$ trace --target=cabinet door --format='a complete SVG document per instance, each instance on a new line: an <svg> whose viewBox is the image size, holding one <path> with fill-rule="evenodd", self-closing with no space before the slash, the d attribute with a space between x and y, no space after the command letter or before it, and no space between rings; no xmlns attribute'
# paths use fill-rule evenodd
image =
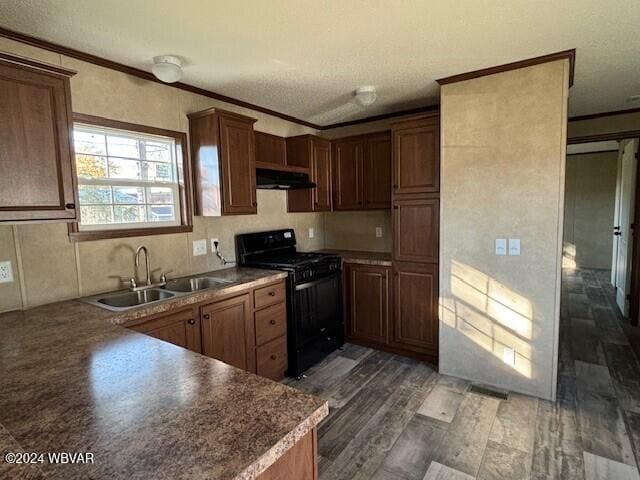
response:
<svg viewBox="0 0 640 480"><path fill-rule="evenodd" d="M391 188L392 182L391 178L392 174L391 157L391 138L389 132L384 134L368 136L365 145L365 161L364 165L365 185L366 208L371 209L386 209L391 207Z"/></svg>
<svg viewBox="0 0 640 480"><path fill-rule="evenodd" d="M327 211L331 210L331 183L331 146L330 142L317 139L312 139L312 181L317 185L313 190L313 211Z"/></svg>
<svg viewBox="0 0 640 480"><path fill-rule="evenodd" d="M69 76L17 64L4 60L4 53L0 59L0 221L41 220L72 220L76 218L72 148L71 143L71 98L69 88Z"/></svg>
<svg viewBox="0 0 640 480"><path fill-rule="evenodd" d="M250 296L248 293L243 295L201 307L202 337L202 353L206 355L242 369L249 370L248 355L253 344L252 340L253 334L251 327L252 316Z"/></svg>
<svg viewBox="0 0 640 480"><path fill-rule="evenodd" d="M221 114L220 119L221 167L221 183L223 195L223 214L253 214L257 213L256 192L254 135L252 123Z"/></svg>
<svg viewBox="0 0 640 480"><path fill-rule="evenodd" d="M398 127L394 127L392 135L393 149L393 186L395 194L418 193L433 193L439 191L439 123L434 119L420 120Z"/></svg>
<svg viewBox="0 0 640 480"><path fill-rule="evenodd" d="M334 193L333 197L334 201L333 206L335 210L358 210L364 208L363 176L364 154L364 141L361 137L355 139L341 140L334 143L333 154Z"/></svg>
<svg viewBox="0 0 640 480"><path fill-rule="evenodd" d="M286 138L261 132L255 132L256 156L256 164L271 164L276 168L279 166L284 166L286 163ZM267 165L260 165L261 168L269 166Z"/></svg>
<svg viewBox="0 0 640 480"><path fill-rule="evenodd" d="M427 263L438 263L439 227L439 200L434 198L422 198L400 199L395 198L394 202L393 215L394 234L393 257L394 261L401 261Z"/></svg>
<svg viewBox="0 0 640 480"><path fill-rule="evenodd" d="M131 327L134 330L199 353L201 352L200 331L200 321L194 313L193 309L189 309L152 319L141 324Z"/></svg>
<svg viewBox="0 0 640 480"><path fill-rule="evenodd" d="M438 287L438 265L413 265L395 264L394 269L394 303L393 342L396 346L422 353L436 355L438 346L438 320L437 309Z"/></svg>
<svg viewBox="0 0 640 480"><path fill-rule="evenodd" d="M347 331L349 336L357 340L371 341L376 343L387 344L389 340L388 331L390 284L390 271L389 267L352 264L345 264L345 289L347 309Z"/></svg>

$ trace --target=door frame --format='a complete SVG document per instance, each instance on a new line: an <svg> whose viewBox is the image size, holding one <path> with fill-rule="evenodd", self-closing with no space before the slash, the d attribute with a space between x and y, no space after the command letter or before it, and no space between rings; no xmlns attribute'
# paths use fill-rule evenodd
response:
<svg viewBox="0 0 640 480"><path fill-rule="evenodd" d="M636 185L634 195L634 210L632 218L632 234L631 267L629 295L629 317L631 325L638 326L640 322L640 240L636 233L639 230L633 227L640 225L640 168L636 168ZM576 144L612 140L638 139L638 144L636 154L636 158L640 163L640 130L625 131L568 138L567 144Z"/></svg>

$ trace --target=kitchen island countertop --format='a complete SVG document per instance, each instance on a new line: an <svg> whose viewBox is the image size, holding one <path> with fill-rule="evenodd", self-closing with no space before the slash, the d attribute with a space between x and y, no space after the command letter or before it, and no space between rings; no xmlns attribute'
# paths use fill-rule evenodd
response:
<svg viewBox="0 0 640 480"><path fill-rule="evenodd" d="M0 315L0 452L92 452L94 462L85 464L58 464L12 465L0 460L0 478L103 479L254 479L318 424L329 413L326 401L233 367L221 362L119 326L126 321L179 306L168 301L122 313L109 312L80 301L73 300ZM253 286L283 278L282 272L236 268L213 273L246 282L180 298L177 302L195 303Z"/></svg>

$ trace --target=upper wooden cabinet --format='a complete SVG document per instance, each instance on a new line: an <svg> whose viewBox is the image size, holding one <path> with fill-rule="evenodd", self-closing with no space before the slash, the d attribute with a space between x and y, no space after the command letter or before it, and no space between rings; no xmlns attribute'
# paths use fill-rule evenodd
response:
<svg viewBox="0 0 640 480"><path fill-rule="evenodd" d="M333 210L385 209L391 207L391 140L389 132L376 133L334 140L333 145Z"/></svg>
<svg viewBox="0 0 640 480"><path fill-rule="evenodd" d="M21 221L48 220L71 221L76 218L74 164L72 144L72 115L70 85L70 77L76 73L61 67L40 63L24 58L0 52L0 221Z"/></svg>
<svg viewBox="0 0 640 480"><path fill-rule="evenodd" d="M256 166L263 168L272 168L277 169L286 165L286 138L262 132L255 132L256 156Z"/></svg>
<svg viewBox="0 0 640 480"><path fill-rule="evenodd" d="M316 188L289 191L287 195L289 212L327 211L331 210L332 175L331 170L331 143L327 140L310 135L286 138L287 150L287 165L309 168L310 180L316 184Z"/></svg>
<svg viewBox="0 0 640 480"><path fill-rule="evenodd" d="M150 319L145 319L143 323L130 326L131 329L188 349L199 353L201 352L200 329L200 320L192 307L184 310L176 312Z"/></svg>
<svg viewBox="0 0 640 480"><path fill-rule="evenodd" d="M357 137L334 141L333 146L333 206L334 210L355 210L364 208L364 157L365 141L363 137Z"/></svg>
<svg viewBox="0 0 640 480"><path fill-rule="evenodd" d="M428 193L439 193L440 153L439 128L439 118L435 116L427 116L425 117L417 117L396 123L392 127L393 157L393 188L395 194Z"/></svg>
<svg viewBox="0 0 640 480"><path fill-rule="evenodd" d="M391 136L389 132L384 132L376 134L367 135L365 145L364 170L365 199L367 209L387 209L391 207L392 164L391 145Z"/></svg>
<svg viewBox="0 0 640 480"><path fill-rule="evenodd" d="M256 120L245 116L212 108L201 112L189 114L190 141L195 180L194 184L196 215L209 216L244 214L253 214L257 213L255 158L255 142L253 125Z"/></svg>

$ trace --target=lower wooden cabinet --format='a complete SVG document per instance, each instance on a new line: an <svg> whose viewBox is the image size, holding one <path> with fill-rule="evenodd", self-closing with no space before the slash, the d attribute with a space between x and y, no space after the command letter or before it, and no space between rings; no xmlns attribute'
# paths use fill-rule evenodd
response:
<svg viewBox="0 0 640 480"><path fill-rule="evenodd" d="M146 320L144 322L130 327L131 329L185 348L199 353L201 352L200 329L200 320L192 308L191 308Z"/></svg>
<svg viewBox="0 0 640 480"><path fill-rule="evenodd" d="M316 430L314 429L303 437L295 444L281 457L265 471L256 478L259 480L317 480L318 476L317 465L317 437Z"/></svg>
<svg viewBox="0 0 640 480"><path fill-rule="evenodd" d="M288 366L286 288L285 280L280 280L269 284L237 293L233 296L209 303L197 304L192 307L158 316L145 318L126 324L132 329L214 358L228 364L276 381L283 379Z"/></svg>
<svg viewBox="0 0 640 480"><path fill-rule="evenodd" d="M392 345L405 349L437 358L438 342L438 264L394 264L393 283L394 307Z"/></svg>
<svg viewBox="0 0 640 480"><path fill-rule="evenodd" d="M274 380L278 380L282 379L287 368L287 345L286 336L282 336L261 346L257 346L255 350L256 354L256 373L261 376Z"/></svg>
<svg viewBox="0 0 640 480"><path fill-rule="evenodd" d="M346 317L347 338L352 339L371 342L378 344L389 344L389 320L391 267L345 263L344 268L344 284L347 319Z"/></svg>
<svg viewBox="0 0 640 480"><path fill-rule="evenodd" d="M251 332L252 315L250 294L246 293L237 297L203 306L201 310L202 340L202 353L236 367L247 370L251 370L248 361L248 353L249 349L247 345Z"/></svg>
<svg viewBox="0 0 640 480"><path fill-rule="evenodd" d="M438 342L438 264L395 263L394 267L382 265L369 265L345 262L344 266L345 318L347 339L352 342L422 359L437 364Z"/></svg>

